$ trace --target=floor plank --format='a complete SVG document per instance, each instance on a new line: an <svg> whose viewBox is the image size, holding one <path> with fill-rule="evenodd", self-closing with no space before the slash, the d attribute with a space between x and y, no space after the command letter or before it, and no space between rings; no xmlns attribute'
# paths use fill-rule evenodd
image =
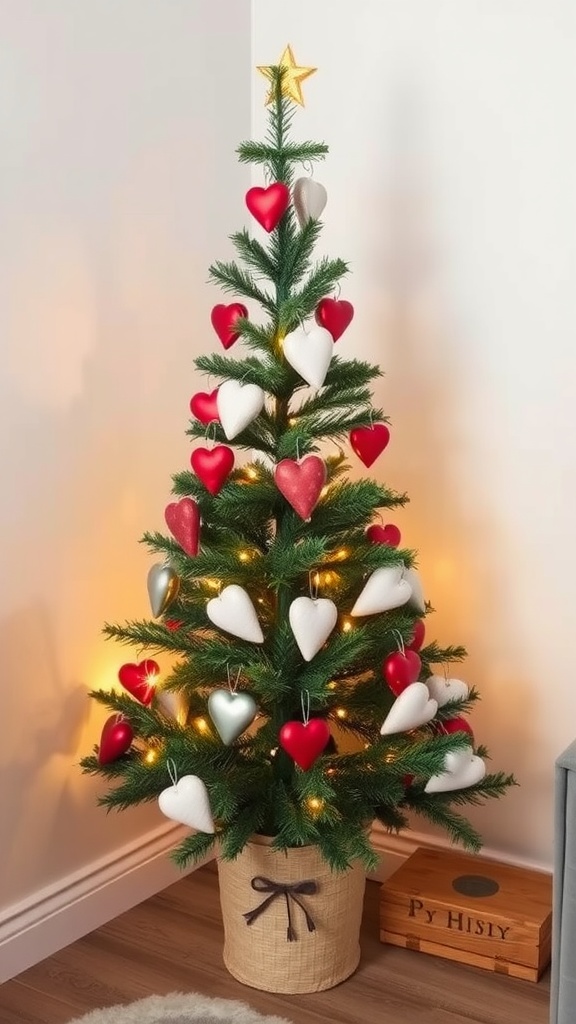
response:
<svg viewBox="0 0 576 1024"><path fill-rule="evenodd" d="M0 987L0 1021L4 1024L66 1024L71 1018L95 1008L173 991L188 991L244 1001L264 1013L275 1013L301 1024L383 1024L519 1024L548 1024L549 978L535 985L379 943L378 932L378 886L368 882L363 926L361 966L353 977L335 989L314 995L282 996L245 988L228 975L221 960L222 935L217 876L209 864Z"/></svg>

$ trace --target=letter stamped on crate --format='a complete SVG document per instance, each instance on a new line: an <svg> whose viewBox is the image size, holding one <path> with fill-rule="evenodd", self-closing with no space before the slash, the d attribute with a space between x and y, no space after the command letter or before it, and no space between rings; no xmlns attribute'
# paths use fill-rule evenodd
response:
<svg viewBox="0 0 576 1024"><path fill-rule="evenodd" d="M506 941L507 934L510 930L510 926L503 926L492 921L476 917L455 909L432 909L427 907L424 901L411 896L408 907L408 917L418 919L426 924L433 924L437 927L444 928L449 931L456 931L482 937L491 938Z"/></svg>

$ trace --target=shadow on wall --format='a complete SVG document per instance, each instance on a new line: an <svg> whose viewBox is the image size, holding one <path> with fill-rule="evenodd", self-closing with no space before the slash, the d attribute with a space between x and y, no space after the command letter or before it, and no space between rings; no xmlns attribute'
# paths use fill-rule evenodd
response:
<svg viewBox="0 0 576 1024"><path fill-rule="evenodd" d="M549 781L536 772L530 756L538 735L537 711L527 700L522 669L524 639L514 609L514 581L505 563L515 539L506 532L497 497L483 483L482 465L499 456L483 442L481 421L475 420L475 361L471 354L465 313L455 311L459 296L451 286L448 250L442 239L442 213L435 190L434 171L426 151L426 110L419 98L405 92L396 96L392 136L384 139L389 179L374 181L372 166L365 173L373 181L372 194L362 195L362 206L378 211L367 261L372 279L366 316L366 332L383 339L381 360L386 376L376 386L375 400L392 419L391 444L378 468L386 482L411 498L405 511L387 513L385 520L399 524L405 546L417 548L426 597L438 611L427 620L427 636L443 644L464 643L470 654L465 664L445 667L479 689L482 699L471 714L477 742L487 744L493 757L487 769L513 771L533 800L549 789ZM502 846L502 834L513 837L527 814L521 790L514 790L499 802L488 803L484 809L465 809L489 846ZM523 851L509 837L506 848L521 855ZM432 827L416 819L414 828ZM510 743L510 725L514 722L514 741Z"/></svg>

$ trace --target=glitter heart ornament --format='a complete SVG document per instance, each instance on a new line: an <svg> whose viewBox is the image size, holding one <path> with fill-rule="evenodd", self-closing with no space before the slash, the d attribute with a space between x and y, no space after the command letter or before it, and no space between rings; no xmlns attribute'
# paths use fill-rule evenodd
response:
<svg viewBox="0 0 576 1024"><path fill-rule="evenodd" d="M195 500L189 497L184 497L178 501L169 504L165 510L165 521L170 531L185 553L192 557L197 555L199 549L200 515L199 508Z"/></svg>
<svg viewBox="0 0 576 1024"><path fill-rule="evenodd" d="M276 465L274 472L274 478L276 486L280 492L300 517L304 520L309 520L318 501L326 481L326 467L322 459L315 455L308 455L299 462L286 458Z"/></svg>

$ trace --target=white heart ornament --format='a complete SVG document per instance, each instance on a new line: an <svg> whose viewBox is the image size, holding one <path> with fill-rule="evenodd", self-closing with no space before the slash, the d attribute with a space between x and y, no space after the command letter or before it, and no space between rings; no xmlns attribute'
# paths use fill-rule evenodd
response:
<svg viewBox="0 0 576 1024"><path fill-rule="evenodd" d="M315 220L319 219L326 206L327 200L327 192L324 186L310 178L304 177L296 180L293 189L293 204L300 227L303 228L310 219Z"/></svg>
<svg viewBox="0 0 576 1024"><path fill-rule="evenodd" d="M256 643L262 643L265 639L253 604L247 592L237 584L231 584L223 589L220 595L207 603L206 612L211 622L219 628L242 639Z"/></svg>
<svg viewBox="0 0 576 1024"><path fill-rule="evenodd" d="M208 710L212 721L225 745L229 745L244 732L247 727L252 723L257 713L257 706L254 700L248 693L236 692L221 689L212 692L208 699Z"/></svg>
<svg viewBox="0 0 576 1024"><path fill-rule="evenodd" d="M235 380L226 380L219 387L217 395L217 409L221 424L228 440L233 439L259 415L264 405L265 393L259 386L251 383L244 384Z"/></svg>
<svg viewBox="0 0 576 1024"><path fill-rule="evenodd" d="M427 723L434 718L438 709L437 700L431 699L426 685L421 682L415 682L402 691L392 706L380 730L381 735L389 735L401 732L409 731Z"/></svg>
<svg viewBox="0 0 576 1024"><path fill-rule="evenodd" d="M380 567L373 572L356 601L350 614L354 616L370 615L389 610L402 606L410 600L412 590L409 582L404 577L404 569L403 565Z"/></svg>
<svg viewBox="0 0 576 1024"><path fill-rule="evenodd" d="M465 682L456 678L446 678L436 675L432 675L425 680L427 686L430 694L437 702L440 708L450 701L457 700L467 699L469 695L469 688Z"/></svg>
<svg viewBox="0 0 576 1024"><path fill-rule="evenodd" d="M410 585L412 591L410 600L417 610L423 614L426 610L425 601L421 581L417 572L414 568L410 568L404 570L404 577Z"/></svg>
<svg viewBox="0 0 576 1024"><path fill-rule="evenodd" d="M162 791L158 798L159 807L163 814L170 819L202 832L214 834L215 829L206 787L199 777L191 775L185 775L173 785Z"/></svg>
<svg viewBox="0 0 576 1024"><path fill-rule="evenodd" d="M474 754L472 748L468 747L462 750L452 751L445 755L443 772L433 776L429 779L425 787L425 793L433 793L448 792L469 787L478 783L484 778L486 771L486 766L483 759Z"/></svg>
<svg viewBox="0 0 576 1024"><path fill-rule="evenodd" d="M286 360L310 386L318 388L322 387L333 355L334 343L332 336L324 327L314 327L308 333L300 328L286 335L283 344L283 349Z"/></svg>
<svg viewBox="0 0 576 1024"><path fill-rule="evenodd" d="M297 644L303 657L306 661L310 662L322 647L333 630L337 622L338 612L336 605L330 599L312 599L308 597L299 597L292 602L289 609L289 622Z"/></svg>

